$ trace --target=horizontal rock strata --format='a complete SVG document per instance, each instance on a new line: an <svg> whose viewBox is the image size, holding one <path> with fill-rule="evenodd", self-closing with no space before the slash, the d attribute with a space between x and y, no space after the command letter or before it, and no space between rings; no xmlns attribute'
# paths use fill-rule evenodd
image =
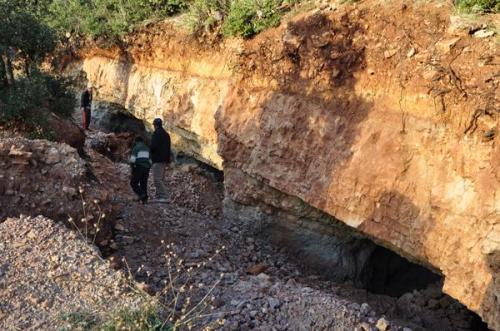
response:
<svg viewBox="0 0 500 331"><path fill-rule="evenodd" d="M66 65L67 73L76 74L83 70L96 89L99 101L121 103L132 115L150 122L155 116L162 116L169 125L177 148L225 171L227 198L243 203L269 202L273 196L252 193L251 185L269 186L336 218L367 237L409 259L444 275L444 291L478 313L495 329L500 330L499 288L500 230L500 147L498 135L498 98L495 92L499 82L491 64L497 50L494 44L448 28L450 13L432 4L396 6L368 1L354 7L340 8L332 13L315 12L300 16L249 41L233 40L214 45L202 45L166 25L140 32L129 40L127 50L104 50L93 48L82 51L82 58Z"/></svg>

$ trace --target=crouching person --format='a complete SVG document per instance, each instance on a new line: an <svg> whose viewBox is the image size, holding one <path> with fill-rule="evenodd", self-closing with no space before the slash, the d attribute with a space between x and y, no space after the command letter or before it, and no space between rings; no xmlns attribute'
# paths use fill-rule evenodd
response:
<svg viewBox="0 0 500 331"><path fill-rule="evenodd" d="M138 196L138 200L145 204L146 204L148 200L147 187L150 169L151 165L150 152L148 147L145 143L143 137L137 137L131 154L130 161L132 172L130 184L133 190Z"/></svg>

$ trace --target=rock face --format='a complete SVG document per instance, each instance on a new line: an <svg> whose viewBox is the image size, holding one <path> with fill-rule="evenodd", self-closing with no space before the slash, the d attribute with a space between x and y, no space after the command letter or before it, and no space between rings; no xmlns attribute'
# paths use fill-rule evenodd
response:
<svg viewBox="0 0 500 331"><path fill-rule="evenodd" d="M110 238L114 220L113 216L114 212L110 203L111 197L110 192L100 186L93 176L91 170L79 156L76 150L65 144L53 143L41 140L20 139L0 139L0 222L9 217L17 217L22 214L27 215L43 215L60 222L64 222L71 227L78 227L82 234L99 244Z"/></svg>
<svg viewBox="0 0 500 331"><path fill-rule="evenodd" d="M201 45L166 25L140 32L129 40L128 50L102 50L93 48L82 51L82 60L67 65L67 73L83 70L98 90L98 100L122 104L137 117L149 121L160 114L169 124L177 148L225 171L226 199L245 205L257 206L264 213L272 213L274 208L294 211L304 203L329 215L383 246L444 275L444 291L481 315L493 329L500 330L500 163L498 79L491 64L497 52L496 45L488 40L459 35L448 29L450 12L432 4L387 8L373 0L351 7L343 7L332 13L317 12L299 17L250 41L229 41L216 45ZM278 200L267 188L279 191L291 199Z"/></svg>

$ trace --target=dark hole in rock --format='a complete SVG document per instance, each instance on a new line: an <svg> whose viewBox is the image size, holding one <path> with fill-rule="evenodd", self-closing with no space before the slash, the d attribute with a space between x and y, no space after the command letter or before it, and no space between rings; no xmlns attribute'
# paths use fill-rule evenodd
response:
<svg viewBox="0 0 500 331"><path fill-rule="evenodd" d="M487 327L489 326L477 315L477 314L473 314L472 320L471 323L471 331L493 331Z"/></svg>
<svg viewBox="0 0 500 331"><path fill-rule="evenodd" d="M130 133L148 138L147 130L143 121L135 117L131 114L122 106L118 104L102 102L97 103L92 113L92 120L91 127L107 133Z"/></svg>
<svg viewBox="0 0 500 331"><path fill-rule="evenodd" d="M487 326L479 316L442 291L443 280L441 275L418 264L413 263L393 251L379 245L334 218L319 211L297 199L291 198L276 190L268 189L266 195L275 197L277 202L287 200L290 207L286 211L275 206L253 207L226 199L224 205L225 215L239 220L244 230L272 244L285 252L289 259L295 261L307 279L320 279L324 281L330 281L338 295L347 297L360 303L366 302L378 313L385 314L391 319L400 321L415 331L432 330L455 331L488 331Z"/></svg>
<svg viewBox="0 0 500 331"><path fill-rule="evenodd" d="M364 286L368 291L378 294L383 294L395 297L398 297L405 293L415 290L421 290L426 288L430 285L441 281L441 276L424 267L411 262L391 251L381 246L376 246L370 257L367 261L361 274L364 275L366 280Z"/></svg>

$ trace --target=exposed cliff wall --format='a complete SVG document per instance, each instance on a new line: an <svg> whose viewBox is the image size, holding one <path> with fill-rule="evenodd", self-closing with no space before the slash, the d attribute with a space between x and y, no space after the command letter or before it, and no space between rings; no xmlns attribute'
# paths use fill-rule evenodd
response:
<svg viewBox="0 0 500 331"><path fill-rule="evenodd" d="M240 203L294 209L288 200L278 201L251 183L274 188L332 216L385 246L444 275L444 291L479 313L494 329L500 329L499 283L500 255L500 161L498 79L494 64L499 62L496 42L471 37L456 21L450 23L449 9L431 3L417 7L384 4L368 1L355 7L340 8L332 13L315 12L305 15L247 42L231 41L216 45L203 45L165 26L143 31L132 38L126 48L110 50L88 49L82 52L82 60L71 62L67 72L83 70L96 88L100 101L120 103L136 116L150 122L157 115L164 116L176 138L176 147L226 171L226 197Z"/></svg>

